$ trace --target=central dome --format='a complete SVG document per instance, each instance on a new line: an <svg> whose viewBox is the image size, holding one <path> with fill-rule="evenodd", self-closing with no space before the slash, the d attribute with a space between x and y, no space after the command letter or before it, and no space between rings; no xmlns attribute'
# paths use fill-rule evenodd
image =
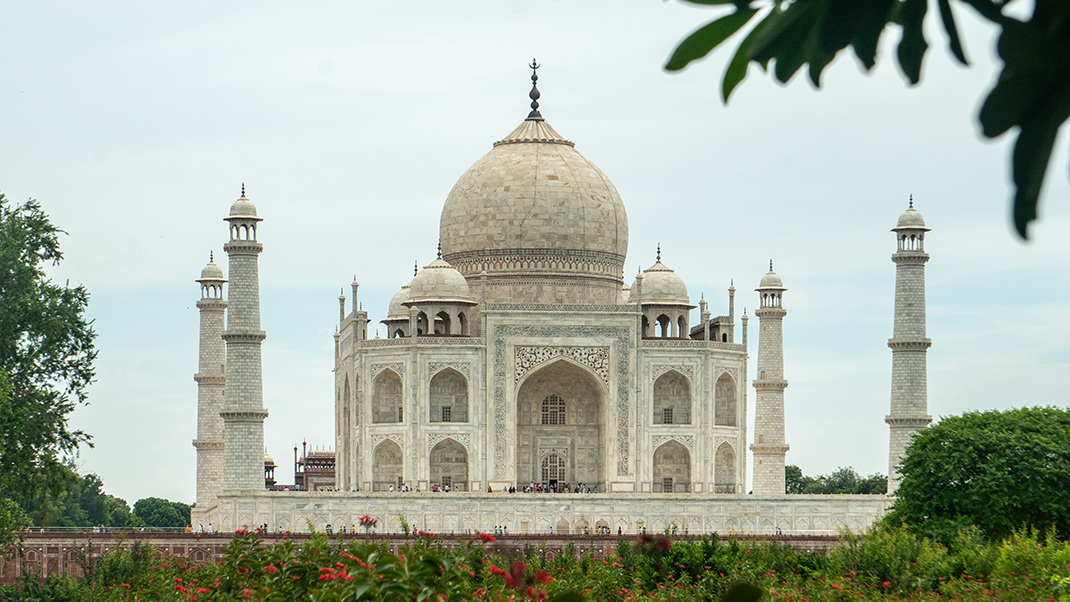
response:
<svg viewBox="0 0 1070 602"><path fill-rule="evenodd" d="M488 277L488 301L598 304L619 303L623 269L628 243L627 215L620 196L608 177L536 114L523 122L462 175L447 198L441 214L440 231L443 258L471 280L486 270Z"/></svg>

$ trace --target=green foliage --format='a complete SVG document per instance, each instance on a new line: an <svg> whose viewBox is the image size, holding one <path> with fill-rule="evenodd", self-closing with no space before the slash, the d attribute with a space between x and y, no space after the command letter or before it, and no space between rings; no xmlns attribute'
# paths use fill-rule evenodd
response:
<svg viewBox="0 0 1070 602"><path fill-rule="evenodd" d="M788 464L785 468L786 484L786 492L790 494L883 494L887 492L887 476L876 472L868 477L861 477L853 468L842 467L828 475L820 475L816 477L804 476L800 467Z"/></svg>
<svg viewBox="0 0 1070 602"><path fill-rule="evenodd" d="M0 556L2 556L4 551L17 540L18 534L30 525L30 520L22 508L15 502L7 498L0 498Z"/></svg>
<svg viewBox="0 0 1070 602"><path fill-rule="evenodd" d="M347 602L379 600L434 601L440 600L577 602L581 600L679 602L782 600L957 600L963 602L998 600L1064 600L1070 593L1070 547L1051 533L1041 539L1034 531L1016 533L1004 542L992 543L973 530L946 547L902 528L882 526L859 538L848 533L830 555L802 552L774 543L732 540L722 545L716 537L675 543L662 534L637 541L621 540L616 555L550 554L532 548L523 555L496 553L493 536L450 548L428 533L418 533L396 552L367 536L331 539L320 533L299 546L289 540L267 546L256 533L237 532L220 563L192 564L182 557L152 552L143 542L125 551L113 551L88 569L81 584L63 578L0 588L0 600L81 600L104 602L142 600L210 602L228 600Z"/></svg>
<svg viewBox="0 0 1070 602"><path fill-rule="evenodd" d="M775 79L786 83L806 64L811 82L819 88L822 71L842 51L849 47L866 70L874 68L880 37L890 25L901 30L896 52L899 67L911 85L920 82L924 56L929 46L923 31L931 0L688 0L696 4L731 5L735 10L714 20L682 39L664 67L673 72L704 56L756 21L737 47L724 72L721 95L726 104L732 92L745 76L750 62L768 71L771 63ZM1016 190L1013 201L1013 219L1020 236L1026 237L1028 224L1036 219L1039 196L1057 132L1070 115L1070 3L1057 0L1035 0L1031 17L1024 20L1008 15L1007 6L1023 4L1014 0L958 0L957 5L967 7L1000 29L997 51L1004 65L996 83L984 102L978 118L985 136L994 138L1018 127L1012 162L1012 174ZM934 0L951 54L962 64L968 64L955 21L951 0Z"/></svg>
<svg viewBox="0 0 1070 602"><path fill-rule="evenodd" d="M97 525L112 527L134 527L134 518L127 503L121 499L105 493L101 479L95 474L79 475L71 463L58 466L49 487L37 489L32 496L23 495L18 500L26 511L33 525L53 527L86 527Z"/></svg>
<svg viewBox="0 0 1070 602"><path fill-rule="evenodd" d="M68 429L67 418L77 403L85 402L86 388L94 376L92 363L97 354L93 344L95 334L84 314L88 300L86 288L55 285L44 273L44 264L57 264L62 257L58 240L59 232L34 200L15 206L0 193L0 370L3 392L0 396L0 497L32 496L38 490L54 483L54 477L62 472L61 456L72 454L80 444L89 442L89 436L80 431Z"/></svg>
<svg viewBox="0 0 1070 602"><path fill-rule="evenodd" d="M1070 411L1050 406L1002 411L968 412L960 416L947 417L914 437L901 463L902 481L896 493L896 501L885 520L891 524L902 522L918 533L949 543L960 530L975 524L986 537L994 540L1009 537L1016 528L1056 529L1061 538L1070 536L1070 501L1065 494L1070 474Z"/></svg>
<svg viewBox="0 0 1070 602"><path fill-rule="evenodd" d="M154 497L140 499L135 502L133 513L141 524L148 527L165 528L181 528L190 524L191 505L180 502L176 502Z"/></svg>

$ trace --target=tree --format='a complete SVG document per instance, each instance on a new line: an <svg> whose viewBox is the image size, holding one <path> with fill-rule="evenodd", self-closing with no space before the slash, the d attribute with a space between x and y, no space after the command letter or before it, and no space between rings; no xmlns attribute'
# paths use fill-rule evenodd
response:
<svg viewBox="0 0 1070 602"><path fill-rule="evenodd" d="M698 5L732 5L736 10L699 28L681 41L664 67L671 71L679 70L718 47L753 21L757 21L744 37L723 73L722 97L725 104L752 62L767 70L772 61L774 77L784 84L800 69L807 64L811 82L819 88L821 73L839 52L850 46L866 71L875 65L879 40L887 25L894 24L902 29L896 53L901 70L912 85L920 82L923 58L929 46L922 31L930 0L687 0ZM994 138L1018 127L1012 159L1012 175L1016 189L1013 201L1013 220L1019 235L1026 238L1028 224L1036 219L1039 196L1058 130L1070 115L1070 3L1061 0L1035 0L1031 18L1024 20L1008 15L1007 6L1024 4L1013 0L956 0L957 7L964 5L1001 29L997 49L1004 67L983 104L978 117L984 136ZM958 34L951 0L931 0L938 10L951 53L963 65L969 64Z"/></svg>
<svg viewBox="0 0 1070 602"><path fill-rule="evenodd" d="M961 529L973 524L992 539L1009 536L1015 528L1031 527L1043 530L1054 527L1063 538L1070 536L1070 502L1065 494L1070 479L1070 410L1051 407L1035 407L1002 411L968 412L960 416L943 418L939 423L917 433L901 461L902 480L896 494L896 500L886 520L905 523L917 532L947 541Z"/></svg>
<svg viewBox="0 0 1070 602"><path fill-rule="evenodd" d="M67 463L54 479L59 485L38 490L31 497L15 500L20 502L34 525L49 527L86 527L97 525L112 527L133 527L134 519L129 506L124 500L103 492L103 483L97 474L79 475L72 463Z"/></svg>
<svg viewBox="0 0 1070 602"><path fill-rule="evenodd" d="M0 193L0 374L6 385L6 393L0 396L0 497L28 496L46 486L60 486L53 477L63 474L62 456L73 454L80 444L91 442L89 436L81 431L68 429L68 416L77 404L86 401L86 389L94 375L92 364L96 356L94 345L95 332L84 314L89 294L83 286L74 287L56 285L46 275L43 268L48 263L55 265L62 259L58 239L60 233L35 200L14 206Z"/></svg>
<svg viewBox="0 0 1070 602"><path fill-rule="evenodd" d="M864 478L851 467L841 467L829 475L820 475L816 477L805 476L800 468L794 465L789 465L785 467L786 485L786 492L790 494L884 494L887 490L887 475L876 473Z"/></svg>
<svg viewBox="0 0 1070 602"><path fill-rule="evenodd" d="M190 516L191 506L187 504L154 497L139 499L134 506L134 515L144 526L160 528L181 528L190 524Z"/></svg>

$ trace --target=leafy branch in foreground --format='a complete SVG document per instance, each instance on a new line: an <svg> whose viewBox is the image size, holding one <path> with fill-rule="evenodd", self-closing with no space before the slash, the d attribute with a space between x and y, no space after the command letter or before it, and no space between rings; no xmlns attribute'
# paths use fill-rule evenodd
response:
<svg viewBox="0 0 1070 602"><path fill-rule="evenodd" d="M880 37L891 24L901 30L896 50L899 67L912 85L920 82L923 59L928 47L923 28L931 0L684 0L695 4L732 6L735 10L710 22L681 40L664 68L674 72L703 57L754 22L737 47L724 72L721 91L725 104L753 62L768 72L771 62L775 78L785 84L805 65L812 83L819 88L822 71L842 51L849 47L867 72L875 66ZM1070 117L1070 3L1058 0L1035 0L1032 15L1026 21L1008 15L1005 9L1017 0L954 0L1000 28L997 50L1004 67L977 116L985 137L997 138L1013 128L1019 128L1012 156L1012 173L1014 185L1013 220L1018 233L1026 239L1028 224L1036 219L1038 200L1059 127ZM951 0L934 0L951 54L963 65L969 64L958 31Z"/></svg>

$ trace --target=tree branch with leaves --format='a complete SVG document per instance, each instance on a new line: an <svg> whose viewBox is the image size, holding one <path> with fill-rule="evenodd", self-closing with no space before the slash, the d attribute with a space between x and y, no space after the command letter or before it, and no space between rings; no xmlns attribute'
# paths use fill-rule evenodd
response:
<svg viewBox="0 0 1070 602"><path fill-rule="evenodd" d="M922 28L933 3L940 18L950 52L962 65L969 65L954 16L953 0L852 0L684 0L693 4L730 6L733 11L704 25L681 41L666 64L665 70L679 71L746 30L723 74L721 93L725 104L745 76L751 62L772 73L779 82L786 83L805 65L812 83L819 88L822 71L839 53L849 47L867 72L875 66L880 38L891 25L900 29L896 51L899 67L912 86L920 82L924 56L929 46ZM1070 3L1063 0L1035 0L1032 14L1027 20L1009 16L1006 9L1017 0L954 0L954 5L967 8L1001 29L996 49L1003 64L999 77L983 103L978 118L984 137L996 138L1016 128L1018 132L1012 155L1012 176L1015 187L1012 215L1016 231L1026 239L1030 222L1036 220L1039 197L1058 131L1070 116Z"/></svg>

